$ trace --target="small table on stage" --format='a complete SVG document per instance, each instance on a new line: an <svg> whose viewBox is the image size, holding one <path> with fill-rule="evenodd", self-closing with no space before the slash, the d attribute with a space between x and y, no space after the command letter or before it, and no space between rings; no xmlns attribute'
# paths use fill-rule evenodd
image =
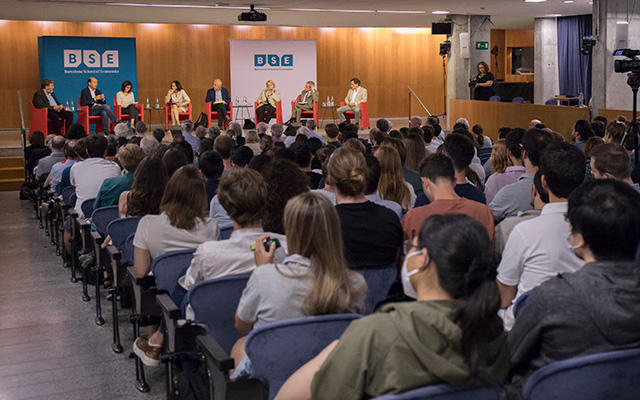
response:
<svg viewBox="0 0 640 400"><path fill-rule="evenodd" d="M251 120L250 109L254 107L250 105L237 105L233 105L234 110L238 110L235 113L234 121L243 120L247 118Z"/></svg>
<svg viewBox="0 0 640 400"><path fill-rule="evenodd" d="M567 96L561 95L563 96L556 96L549 98L552 100L556 100L560 102L560 104L566 103L567 106L571 105L571 103L575 101L576 103L580 100L579 99L578 97L571 96Z"/></svg>
<svg viewBox="0 0 640 400"><path fill-rule="evenodd" d="M161 125L161 127L164 127L164 117L163 113L164 107L145 107L144 109L145 111L149 111L149 125L151 128L153 119L152 120L153 112L151 111L157 110L158 112L159 118Z"/></svg>
<svg viewBox="0 0 640 400"><path fill-rule="evenodd" d="M331 105L322 105L319 107L323 109L321 119L320 117L319 124L321 128L323 124L324 123L322 122L327 120L326 115L328 110L330 109L331 111L332 122L335 124L337 119L336 111L339 106Z"/></svg>

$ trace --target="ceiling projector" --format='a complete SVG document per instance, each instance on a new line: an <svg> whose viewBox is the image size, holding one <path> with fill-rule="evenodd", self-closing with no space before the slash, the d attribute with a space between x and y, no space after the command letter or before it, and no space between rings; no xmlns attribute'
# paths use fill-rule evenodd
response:
<svg viewBox="0 0 640 400"><path fill-rule="evenodd" d="M249 12L245 12L241 13L238 17L238 21L259 22L263 22L267 21L267 15L264 13L259 12L254 9L254 4L249 7L251 8Z"/></svg>

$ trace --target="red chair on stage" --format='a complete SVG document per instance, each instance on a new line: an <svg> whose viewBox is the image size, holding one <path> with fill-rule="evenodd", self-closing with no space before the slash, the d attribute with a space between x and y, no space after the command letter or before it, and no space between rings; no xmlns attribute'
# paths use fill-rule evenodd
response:
<svg viewBox="0 0 640 400"><path fill-rule="evenodd" d="M188 119L193 121L192 116L192 105L190 102L188 105L188 112L179 112L179 121L185 120ZM168 102L165 105L165 130L169 130L169 122L171 118L171 106Z"/></svg>
<svg viewBox="0 0 640 400"><path fill-rule="evenodd" d="M89 115L89 106L81 106L80 98L78 98L77 101L79 113L78 114L78 123L84 127L88 135L89 131L89 124L95 124L96 126L95 133L104 132L104 128L102 123L102 119L100 115L92 116Z"/></svg>
<svg viewBox="0 0 640 400"><path fill-rule="evenodd" d="M361 122L360 127L370 128L369 116L368 107L368 102L360 102L361 114ZM353 119L355 119L355 113L352 111L348 111L344 113L346 118L348 124ZM344 102L340 102L341 107L347 104Z"/></svg>
<svg viewBox="0 0 640 400"><path fill-rule="evenodd" d="M218 112L216 111L212 111L212 103L210 102L206 102L205 105L205 114L207 115L209 122L210 125L213 124L214 119L216 122L218 119ZM233 121L233 102L229 102L228 105L229 110L227 112L228 115L230 120ZM226 119L224 122L224 127L228 127L229 123Z"/></svg>
<svg viewBox="0 0 640 400"><path fill-rule="evenodd" d="M283 125L282 107L281 102L282 101L278 101L276 104L276 109L275 116L277 124L282 125ZM254 112L256 116L256 123L257 121L257 113L258 103L254 101Z"/></svg>
<svg viewBox="0 0 640 400"><path fill-rule="evenodd" d="M122 114L122 109L121 105L117 104L117 97L114 97L113 103L114 105L114 114L119 120L126 121L130 121L132 117L128 114ZM138 120L140 121L144 121L144 106L141 104L136 104L136 109L138 113Z"/></svg>
<svg viewBox="0 0 640 400"><path fill-rule="evenodd" d="M31 99L30 102L32 108L31 125L30 123L29 138L33 132L37 131L41 131L46 136L55 132L55 128L52 121L48 119L48 108L35 108ZM62 120L62 124L61 131L62 133L66 132L66 121Z"/></svg>
<svg viewBox="0 0 640 400"><path fill-rule="evenodd" d="M310 118L314 119L317 125L319 125L319 111L318 102L314 101L313 106L313 110L306 110L302 111L301 115L301 119L304 118ZM297 100L291 101L292 115L293 115L294 106L296 101L300 100L300 95L298 95L296 99Z"/></svg>

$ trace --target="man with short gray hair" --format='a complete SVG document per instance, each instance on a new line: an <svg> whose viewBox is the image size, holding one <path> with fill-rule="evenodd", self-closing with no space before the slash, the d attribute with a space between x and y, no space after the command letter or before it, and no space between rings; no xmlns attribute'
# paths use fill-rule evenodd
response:
<svg viewBox="0 0 640 400"><path fill-rule="evenodd" d="M409 123L409 127L410 129L415 127L419 128L422 126L422 122L421 118L417 116L414 116L410 118Z"/></svg>
<svg viewBox="0 0 640 400"><path fill-rule="evenodd" d="M310 132L308 128L304 126L301 126L296 132L296 136L287 136L284 141L285 146L288 147L296 141L296 137L300 135L307 136L305 137L310 138L309 133Z"/></svg>
<svg viewBox="0 0 640 400"><path fill-rule="evenodd" d="M221 79L215 79L213 83L213 87L207 91L205 103L211 103L211 111L216 111L218 118L218 126L221 130L223 128L225 117L230 123L231 121L227 113L231 99L228 90L221 85L223 84Z"/></svg>
<svg viewBox="0 0 640 400"><path fill-rule="evenodd" d="M267 130L269 129L269 125L265 122L259 122L256 126L256 132L260 138L261 138L266 135Z"/></svg>
<svg viewBox="0 0 640 400"><path fill-rule="evenodd" d="M186 142L190 144L192 148L194 153L197 153L197 150L200 144L200 139L193 134L194 127L194 123L190 120L182 120L181 126L181 130Z"/></svg>
<svg viewBox="0 0 640 400"><path fill-rule="evenodd" d="M33 171L38 180L44 180L50 172L53 165L64 160L65 159L64 150L66 139L60 135L54 135L48 144L51 151L51 154L39 160Z"/></svg>
<svg viewBox="0 0 640 400"><path fill-rule="evenodd" d="M309 130L308 137L309 139L314 138L316 138L323 142L323 137L319 134L316 132L317 125L316 121L314 119L310 119L306 121L306 126Z"/></svg>
<svg viewBox="0 0 640 400"><path fill-rule="evenodd" d="M146 156L149 156L155 153L160 144L153 136L145 136L141 139L140 144L140 146L144 152Z"/></svg>
<svg viewBox="0 0 640 400"><path fill-rule="evenodd" d="M283 142L282 137L284 130L283 126L278 124L274 124L270 126L269 130L272 136L274 142Z"/></svg>
<svg viewBox="0 0 640 400"><path fill-rule="evenodd" d="M303 111L311 111L314 107L314 102L319 102L319 92L315 88L315 83L312 81L308 81L305 85L304 89L296 100L293 111L292 116L292 120L299 122Z"/></svg>

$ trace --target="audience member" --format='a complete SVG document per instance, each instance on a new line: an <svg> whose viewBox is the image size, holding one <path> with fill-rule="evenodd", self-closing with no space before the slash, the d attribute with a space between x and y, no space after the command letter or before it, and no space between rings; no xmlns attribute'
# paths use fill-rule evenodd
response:
<svg viewBox="0 0 640 400"><path fill-rule="evenodd" d="M184 140L180 141L175 141L171 143L170 147L175 148L183 152L185 155L187 159L187 164L191 165L194 161L194 151L190 144Z"/></svg>
<svg viewBox="0 0 640 400"><path fill-rule="evenodd" d="M471 132L473 136L474 140L474 145L477 149L488 148L492 148L493 146L492 140L488 136L484 135L483 129L481 125L477 124L472 127Z"/></svg>
<svg viewBox="0 0 640 400"><path fill-rule="evenodd" d="M127 124L123 122L119 123L120 124L115 125L113 132L117 138L118 143L118 147L125 146L128 142L127 136L129 132L129 128Z"/></svg>
<svg viewBox="0 0 640 400"><path fill-rule="evenodd" d="M283 142L282 136L284 131L283 126L278 124L274 124L270 126L269 131L270 132L274 142Z"/></svg>
<svg viewBox="0 0 640 400"><path fill-rule="evenodd" d="M269 125L265 122L258 122L256 126L256 132L258 136L259 139L262 139L266 134L269 129Z"/></svg>
<svg viewBox="0 0 640 400"><path fill-rule="evenodd" d="M260 142L260 138L255 130L249 130L246 135L245 146L252 150L253 154L253 155L257 155L261 154Z"/></svg>
<svg viewBox="0 0 640 400"><path fill-rule="evenodd" d="M414 170L409 169L406 165L406 149L403 140L395 138L388 137L382 142L381 146L390 146L394 147L397 151L402 165L402 174L405 181L411 185L416 196L422 194L422 186L420 180L420 176L418 172Z"/></svg>
<svg viewBox="0 0 640 400"><path fill-rule="evenodd" d="M236 133L235 134L235 141L238 146L244 145L245 141L245 139L243 136L243 130L242 126L239 122L235 121L229 124L229 130L231 130Z"/></svg>
<svg viewBox="0 0 640 400"><path fill-rule="evenodd" d="M422 123L422 122L421 118L417 116L414 116L410 118L409 123L409 128L417 128L421 127Z"/></svg>
<svg viewBox="0 0 640 400"><path fill-rule="evenodd" d="M350 271L346 263L340 238L341 234L340 221L334 207L323 196L310 193L304 193L289 200L285 206L284 215L286 238L290 255L276 265L274 255L277 246L272 241L269 251L265 251L264 241L269 235L261 235L255 243L255 269L250 278L240 300L236 314L236 327L239 333L246 335L252 330L268 323L305 316L345 313L360 313L364 311L367 288L363 275ZM250 361L246 358L244 348L244 337L237 342L232 351L237 366L234 376L240 375L244 371L250 371Z"/></svg>
<svg viewBox="0 0 640 400"><path fill-rule="evenodd" d="M157 157L147 157L141 161L134 173L131 190L123 192L120 196L118 204L120 217L133 216L140 216L160 214L160 207L161 203L169 177L166 169L161 159Z"/></svg>
<svg viewBox="0 0 640 400"><path fill-rule="evenodd" d="M493 238L494 230L493 219L490 211L486 205L461 196L456 191L455 167L452 160L444 154L434 154L427 157L420 166L420 171L424 192L431 203L408 211L402 220L402 225L405 239L413 239L418 234L423 223L429 216L441 214L466 214L478 221L486 228L490 239Z"/></svg>
<svg viewBox="0 0 640 400"><path fill-rule="evenodd" d="M320 140L322 143L323 137L319 134L318 134L316 130L317 128L317 124L315 120L313 119L308 119L305 125L307 129L309 129L308 139L314 138Z"/></svg>
<svg viewBox="0 0 640 400"><path fill-rule="evenodd" d="M231 139L225 136L221 135L215 139L214 144L214 151L218 153L222 157L224 166L224 170L226 171L231 169L231 161L230 161L232 146L233 148L233 143Z"/></svg>
<svg viewBox="0 0 640 400"><path fill-rule="evenodd" d="M365 198L367 171L366 160L362 153L351 148L341 147L335 151L329 160L327 167L328 176L327 181L336 193L336 206L342 227L342 233L346 260L352 268L371 268L388 266L394 264L397 252L402 242L402 228L396 214L387 208L369 201Z"/></svg>
<svg viewBox="0 0 640 400"><path fill-rule="evenodd" d="M221 133L221 128L213 124L207 129L208 138L214 141Z"/></svg>
<svg viewBox="0 0 640 400"><path fill-rule="evenodd" d="M490 204L501 189L506 186L517 182L521 176L525 173L525 168L522 164L522 139L524 135L524 130L513 130L507 136L505 140L498 141L494 147L490 159L493 170L492 175L489 177L485 186L485 194L487 198L487 204Z"/></svg>
<svg viewBox="0 0 640 400"><path fill-rule="evenodd" d="M184 137L186 142L191 146L193 153L196 153L200 143L201 139L196 136L194 132L194 123L190 120L183 120L181 123L181 132Z"/></svg>
<svg viewBox="0 0 640 400"><path fill-rule="evenodd" d="M592 128L595 136L600 138L603 139L605 135L606 125L604 122L596 120L591 123Z"/></svg>
<svg viewBox="0 0 640 400"><path fill-rule="evenodd" d="M202 125L198 125L195 129L194 132L195 136L201 141L203 139L207 137L207 129L206 127Z"/></svg>
<svg viewBox="0 0 640 400"><path fill-rule="evenodd" d="M131 144L127 144L119 149L117 155L120 163L124 170L123 175L104 179L97 195L95 199L93 207L96 209L103 207L117 205L122 192L129 190L132 186L134 173L141 161L145 158L145 154L141 147ZM154 138L149 139L155 142Z"/></svg>
<svg viewBox="0 0 640 400"><path fill-rule="evenodd" d="M423 137L425 143L426 153L427 155L432 154L436 152L441 143L434 140L434 136L435 130L431 125L426 125L422 127Z"/></svg>
<svg viewBox="0 0 640 400"><path fill-rule="evenodd" d="M141 139L140 143L140 147L143 151L146 156L150 156L154 154L159 146L159 144L157 140L151 136L145 136Z"/></svg>
<svg viewBox="0 0 640 400"><path fill-rule="evenodd" d="M621 120L617 119L608 123L606 127L604 139L605 143L614 143L622 145L626 130L626 123Z"/></svg>
<svg viewBox="0 0 640 400"><path fill-rule="evenodd" d="M309 191L309 179L298 167L294 162L284 159L275 157L266 167L262 173L267 185L267 196L266 201L265 214L262 219L263 229L266 231L284 234L284 224L283 219L284 205L292 198L298 195Z"/></svg>
<svg viewBox="0 0 640 400"><path fill-rule="evenodd" d="M343 144L344 147L348 147L354 149L363 153L364 154L366 154L366 147L357 139L353 138L348 140Z"/></svg>
<svg viewBox="0 0 640 400"><path fill-rule="evenodd" d="M342 144L340 140L340 137L341 133L337 125L333 124L330 124L325 127L325 132L327 136L327 144L334 146L335 148L339 148Z"/></svg>
<svg viewBox="0 0 640 400"><path fill-rule="evenodd" d="M455 175L456 181L455 190L458 195L486 205L486 198L483 192L477 187L467 181L467 173L475 152L473 144L470 138L463 134L453 133L446 136L442 148L444 153L452 160L455 171Z"/></svg>
<svg viewBox="0 0 640 400"><path fill-rule="evenodd" d="M385 207L397 214L399 220L401 220L403 215L403 210L400 204L393 201L381 199L378 193L378 187L381 175L381 165L377 158L371 154L365 154L365 158L367 167L365 197L368 201ZM335 204L335 193L330 192L333 196L333 204Z"/></svg>
<svg viewBox="0 0 640 400"><path fill-rule="evenodd" d="M254 155L253 151L245 145L236 148L233 152L231 156L231 164L235 169L242 168L246 168Z"/></svg>
<svg viewBox="0 0 640 400"><path fill-rule="evenodd" d="M424 134L420 128L412 128L409 134L404 139L404 143L406 150L406 165L408 169L418 171L420 165L426 156L427 154L426 149L426 145L423 138ZM418 132L412 132L414 129Z"/></svg>
<svg viewBox="0 0 640 400"><path fill-rule="evenodd" d="M47 156L39 159L33 169L34 175L38 181L45 181L50 172L53 165L64 160L65 159L64 148L66 140L63 136L57 135L52 136L52 138L49 143L50 154Z"/></svg>
<svg viewBox="0 0 640 400"><path fill-rule="evenodd" d="M249 164L249 168L254 170L257 171L262 174L263 171L266 165L271 162L271 158L270 156L265 154L261 154L252 158Z"/></svg>
<svg viewBox="0 0 640 400"><path fill-rule="evenodd" d="M213 151L214 147L214 140L206 137L201 140L200 145L198 149L198 155L200 155L206 151Z"/></svg>
<svg viewBox="0 0 640 400"><path fill-rule="evenodd" d="M74 163L72 163L63 169L60 179L60 183L58 185L58 190L60 194L66 187L70 187L71 185L70 175L71 167ZM86 139L87 138L76 140L74 148L77 162L81 161L87 158L87 154L85 142Z"/></svg>
<svg viewBox="0 0 640 400"><path fill-rule="evenodd" d="M400 205L405 212L413 207L415 202L416 196L411 185L403 179L401 161L397 151L394 147L385 145L378 148L374 155L379 161L381 168L381 173L377 192L381 199L392 201Z"/></svg>
<svg viewBox="0 0 640 400"><path fill-rule="evenodd" d="M215 220L203 217L203 212L206 206L206 195L200 173L194 167L186 166L179 169L169 180L161 203L160 210L162 214L144 216L139 222L134 239L134 269L137 276L143 278L149 274L152 261L159 256L168 252L195 248L209 240L219 240L220 231ZM133 351L145 365L154 367L159 365L159 357L162 350L162 335L155 333L148 339L142 336L138 337L133 344ZM147 330L147 334L151 335L153 328Z"/></svg>
<svg viewBox="0 0 640 400"><path fill-rule="evenodd" d="M376 127L381 133L386 134L392 129L392 124L390 120L386 119L378 119L376 123Z"/></svg>
<svg viewBox="0 0 640 400"><path fill-rule="evenodd" d="M259 146L260 148L260 154L266 154L270 152L271 152L274 147L274 142L272 137L267 135L264 135L260 140Z"/></svg>
<svg viewBox="0 0 640 400"><path fill-rule="evenodd" d="M314 190L317 189L319 183L322 178L322 174L320 174L311 170L311 156L312 158L310 147L306 144L297 143L293 143L289 148L295 153L295 161L301 171L306 174L309 179L310 190Z"/></svg>
<svg viewBox="0 0 640 400"><path fill-rule="evenodd" d="M295 136L289 136L285 138L284 143L286 147L290 147L294 142L298 140L299 136L306 136L304 137L308 139L309 135L309 129L305 126L300 126L297 130Z"/></svg>
<svg viewBox="0 0 640 400"><path fill-rule="evenodd" d="M136 136L142 137L143 136L146 134L148 127L148 125L143 121L138 121L135 125Z"/></svg>
<svg viewBox="0 0 640 400"><path fill-rule="evenodd" d="M51 171L44 185L45 188L51 188L51 191L56 195L60 195L61 193L59 186L62 180L62 174L65 169L73 165L75 162L80 160L75 150L77 140L67 140L64 147L65 160L62 161L55 164L51 167Z"/></svg>
<svg viewBox="0 0 640 400"><path fill-rule="evenodd" d="M507 335L511 356L511 383L506 392L514 398L522 397L520 392L526 380L535 370L560 360L593 354L640 347L640 293L637 289L640 285L640 277L634 257L640 241L640 196L626 184L609 179L589 183L575 190L569 198L567 216L571 230L568 235L569 244L577 256L587 263L577 272L565 272L551 278L533 290L519 313L512 331Z"/></svg>
<svg viewBox="0 0 640 400"><path fill-rule="evenodd" d="M68 127L67 131L65 135L66 139L71 140L78 140L87 137L87 134L85 129L82 125L78 123L75 123Z"/></svg>
<svg viewBox="0 0 640 400"><path fill-rule="evenodd" d="M537 129L531 129L524 134L522 138L522 157L525 171L518 179L515 183L504 186L497 193L489 206L497 223L510 216L516 216L518 212L532 209L531 202L531 197L533 182L533 177L538 168L541 153L549 144L553 142L553 138L551 134ZM513 157L517 157L517 152L511 140L507 140L507 147ZM515 161L513 165L518 165Z"/></svg>
<svg viewBox="0 0 640 400"><path fill-rule="evenodd" d="M436 384L458 385L471 382L502 384L509 371L508 348L499 317L495 314L499 306L499 294L494 280L495 266L489 261L491 242L481 224L464 215L437 215L427 219L412 243L402 269L402 281L405 292L420 301L388 304L376 313L352 322L338 341L334 341L317 356L293 374L281 388L278 399L352 399L371 398Z"/></svg>
<svg viewBox="0 0 640 400"><path fill-rule="evenodd" d="M43 132L39 131L34 131L29 138L30 145L26 147L24 152L25 156L26 165L26 169L32 172L39 160L48 156L51 154L51 150L45 143L45 137Z"/></svg>
<svg viewBox="0 0 640 400"><path fill-rule="evenodd" d="M512 129L508 127L500 127L498 131L498 139L506 139L507 136ZM524 133L524 130L523 131Z"/></svg>
<svg viewBox="0 0 640 400"><path fill-rule="evenodd" d="M555 143L546 147L540 158L540 170L542 187L548 191L549 203L544 206L539 217L519 223L512 231L508 238L498 270L497 279L501 294L501 308L506 308L503 317L506 330L510 330L514 320L512 305L522 294L529 291L559 273L576 271L582 267L583 263L565 243L570 228L565 218L567 210L567 200L572 191L583 183L585 174L585 157L577 147L567 143Z"/></svg>
<svg viewBox="0 0 640 400"><path fill-rule="evenodd" d="M152 134L152 135L157 141L160 145L162 143L165 137L165 133L164 129L160 128L155 128Z"/></svg>
<svg viewBox="0 0 640 400"><path fill-rule="evenodd" d="M202 153L199 157L199 168L205 179L205 188L207 196L207 205L209 205L216 194L219 183L219 180L224 170L223 162L221 156L217 153L211 150L209 150Z"/></svg>
<svg viewBox="0 0 640 400"><path fill-rule="evenodd" d="M500 259L504 250L507 241L514 227L521 222L540 216L541 211L545 204L549 203L549 197L547 192L542 186L540 171L537 171L533 178L534 184L532 190L532 200L533 210L521 211L515 216L506 218L495 227L494 252L496 259Z"/></svg>
<svg viewBox="0 0 640 400"><path fill-rule="evenodd" d="M189 164L184 152L176 148L171 148L165 152L162 158L162 160L166 168L169 177L171 178L176 171L182 167Z"/></svg>
<svg viewBox="0 0 640 400"><path fill-rule="evenodd" d="M630 185L635 190L640 192L640 184L632 182L631 175L631 167L629 161L629 157L625 149L620 145L613 143L608 143L595 147L590 153L590 169L595 179L615 179Z"/></svg>
<svg viewBox="0 0 640 400"><path fill-rule="evenodd" d="M579 148L580 150L584 150L585 145L587 140L595 134L589 122L581 119L576 122L573 129L572 136L573 144Z"/></svg>

